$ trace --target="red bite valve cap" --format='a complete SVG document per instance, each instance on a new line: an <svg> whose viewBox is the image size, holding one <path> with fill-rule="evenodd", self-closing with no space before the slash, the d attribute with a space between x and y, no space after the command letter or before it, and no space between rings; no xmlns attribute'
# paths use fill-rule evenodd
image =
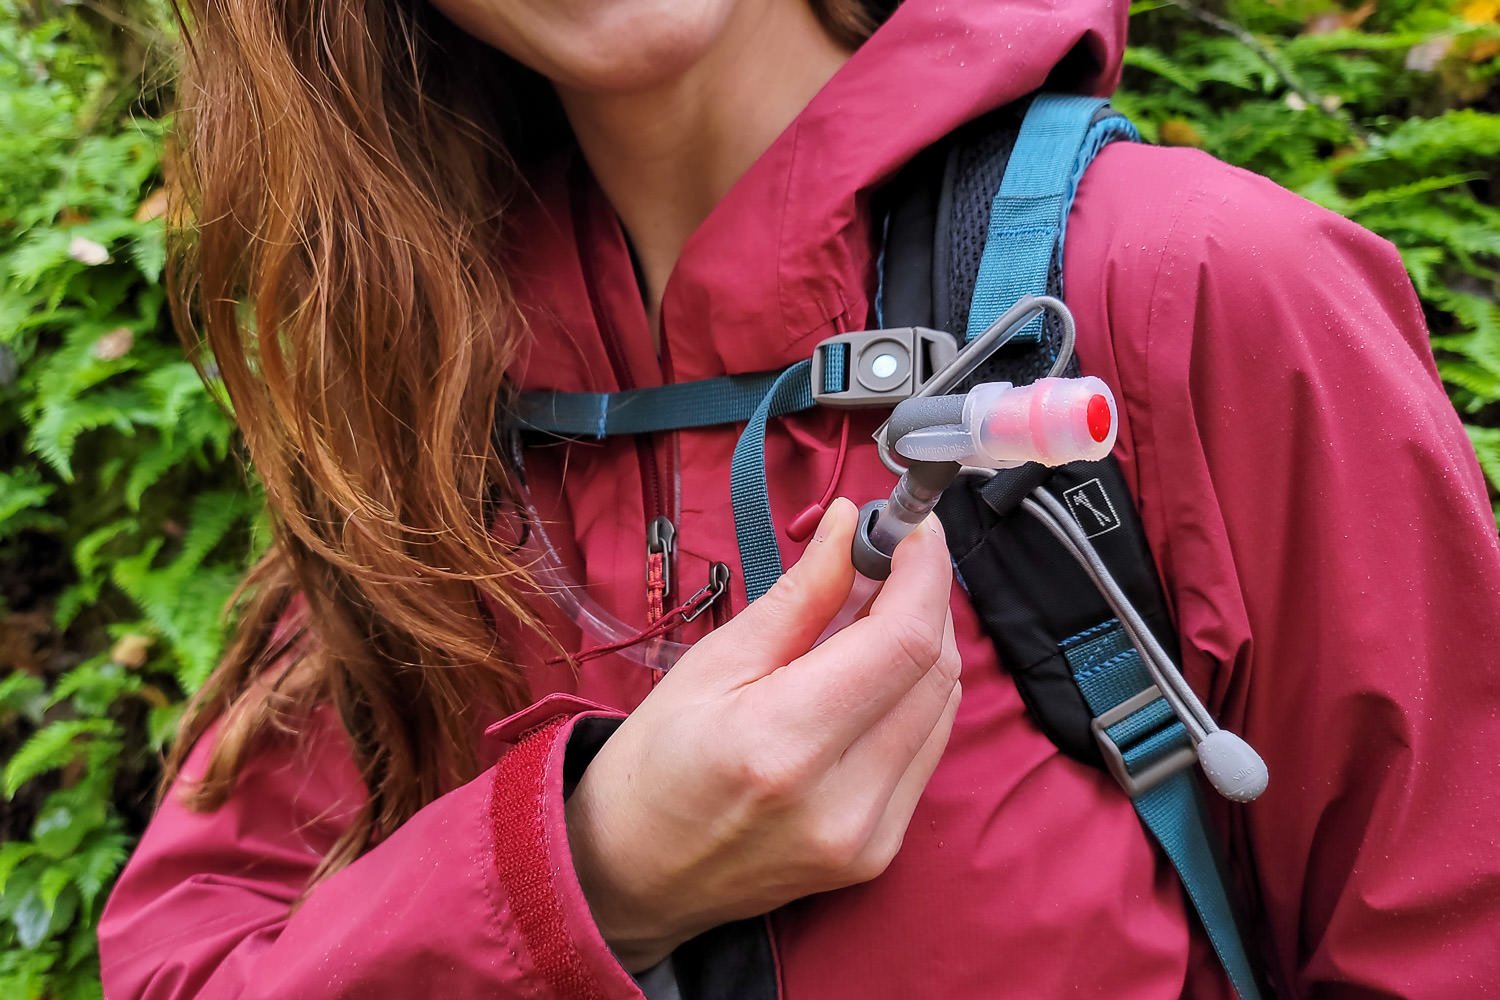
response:
<svg viewBox="0 0 1500 1000"><path fill-rule="evenodd" d="M1103 394L1094 394L1088 402L1086 412L1087 428L1094 441L1102 443L1108 438L1112 423L1112 413L1109 401Z"/></svg>

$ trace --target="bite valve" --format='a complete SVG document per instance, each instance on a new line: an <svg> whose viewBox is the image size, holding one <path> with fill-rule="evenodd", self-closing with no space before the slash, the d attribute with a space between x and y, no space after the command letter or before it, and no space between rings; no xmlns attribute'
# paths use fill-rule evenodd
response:
<svg viewBox="0 0 1500 1000"><path fill-rule="evenodd" d="M934 507L943 492L965 468L1004 469L1032 462L1053 466L1104 458L1112 450L1118 433L1116 403L1108 385L1095 376L1075 378L1047 377L1022 387L1007 382L983 383L962 394L908 398L896 407L886 426L886 437L895 453L910 463L887 500L865 505L852 552L857 570L873 579L885 579L894 548Z"/></svg>
<svg viewBox="0 0 1500 1000"><path fill-rule="evenodd" d="M1113 449L1118 431L1115 399L1107 384L1095 376L1076 378L1044 378L1023 387L1004 382L980 384L963 396L957 421L912 428L893 442L896 453L910 461L955 461L966 467L1001 469L1034 462L1049 466L1102 459ZM954 409L953 397L938 397L925 407L930 418L939 419ZM893 415L892 425L906 423Z"/></svg>

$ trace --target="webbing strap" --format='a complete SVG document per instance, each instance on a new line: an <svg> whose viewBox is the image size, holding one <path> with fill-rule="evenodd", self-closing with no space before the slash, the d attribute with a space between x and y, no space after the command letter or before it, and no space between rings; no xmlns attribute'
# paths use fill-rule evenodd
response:
<svg viewBox="0 0 1500 1000"><path fill-rule="evenodd" d="M570 437L602 438L735 424L749 421L776 382L799 364L780 371L717 377L681 383L603 393L542 390L520 393L515 412L520 429ZM823 359L821 392L838 393L847 390L849 344L837 343L819 346Z"/></svg>
<svg viewBox="0 0 1500 1000"><path fill-rule="evenodd" d="M746 426L736 444L731 465L731 500L744 580L750 601L762 596L783 573L771 512L764 452L768 419L812 408L816 404L811 382L812 360L796 363L779 372L724 377L611 393L530 392L519 395L518 418L522 429L573 437L603 438L615 435L658 432L745 422ZM837 343L818 348L823 352L822 392L835 393L847 390L849 344Z"/></svg>
<svg viewBox="0 0 1500 1000"><path fill-rule="evenodd" d="M1208 834L1207 819L1195 777L1191 770L1179 770L1131 799L1140 818L1171 862L1240 1000L1259 1000L1259 990L1236 922L1219 862ZM1080 690L1096 719L1153 686L1152 679L1119 622L1111 620L1064 641L1062 650ZM1135 777L1180 748L1190 746L1188 734L1165 700L1158 697L1108 728L1105 732L1120 750L1128 773Z"/></svg>
<svg viewBox="0 0 1500 1000"><path fill-rule="evenodd" d="M1083 173L1099 149L1114 139L1139 137L1132 123L1120 116L1097 117L1108 102L1100 98L1045 94L1037 97L1028 108L991 210L989 227L970 306L965 341L978 337L998 316L1025 295L1049 294L1049 273L1055 262L1060 266L1067 215ZM1043 319L1039 315L1017 336L1040 336Z"/></svg>
<svg viewBox="0 0 1500 1000"><path fill-rule="evenodd" d="M517 415L520 428L563 436L602 438L727 424L747 421L781 373L773 372L718 378L609 393L579 393L540 391L522 393L518 399Z"/></svg>
<svg viewBox="0 0 1500 1000"><path fill-rule="evenodd" d="M781 575L783 569L770 507L765 462L765 435L768 418L810 408L814 403L810 379L811 361L802 361L784 370L777 378L751 416L734 449L731 466L731 502L748 600L753 601L766 593Z"/></svg>

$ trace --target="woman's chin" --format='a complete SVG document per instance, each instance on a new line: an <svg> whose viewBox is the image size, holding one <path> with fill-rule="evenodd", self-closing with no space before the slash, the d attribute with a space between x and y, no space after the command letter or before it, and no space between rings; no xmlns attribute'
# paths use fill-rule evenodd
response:
<svg viewBox="0 0 1500 1000"><path fill-rule="evenodd" d="M576 0L535 5L504 0L437 0L435 5L460 27L552 80L560 89L584 92L623 93L653 89L682 76L709 51L743 0Z"/></svg>

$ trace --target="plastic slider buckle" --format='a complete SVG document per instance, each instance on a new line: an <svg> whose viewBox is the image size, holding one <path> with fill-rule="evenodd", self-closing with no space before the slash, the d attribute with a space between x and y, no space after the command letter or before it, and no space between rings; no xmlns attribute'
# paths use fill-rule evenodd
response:
<svg viewBox="0 0 1500 1000"><path fill-rule="evenodd" d="M835 335L820 342L812 354L811 383L814 400L818 405L839 408L890 407L914 395L926 381L953 361L958 351L954 338L947 333L922 327L909 327L851 332ZM829 373L835 373L841 356L843 375L834 385L829 385Z"/></svg>
<svg viewBox="0 0 1500 1000"><path fill-rule="evenodd" d="M1191 746L1181 747L1168 753L1133 774L1124 758L1122 750L1108 734L1108 729L1128 718L1162 697L1161 691L1156 685L1152 685L1092 720L1091 729L1102 750L1108 771L1132 799L1136 799L1175 774L1188 768L1197 762L1197 754Z"/></svg>

